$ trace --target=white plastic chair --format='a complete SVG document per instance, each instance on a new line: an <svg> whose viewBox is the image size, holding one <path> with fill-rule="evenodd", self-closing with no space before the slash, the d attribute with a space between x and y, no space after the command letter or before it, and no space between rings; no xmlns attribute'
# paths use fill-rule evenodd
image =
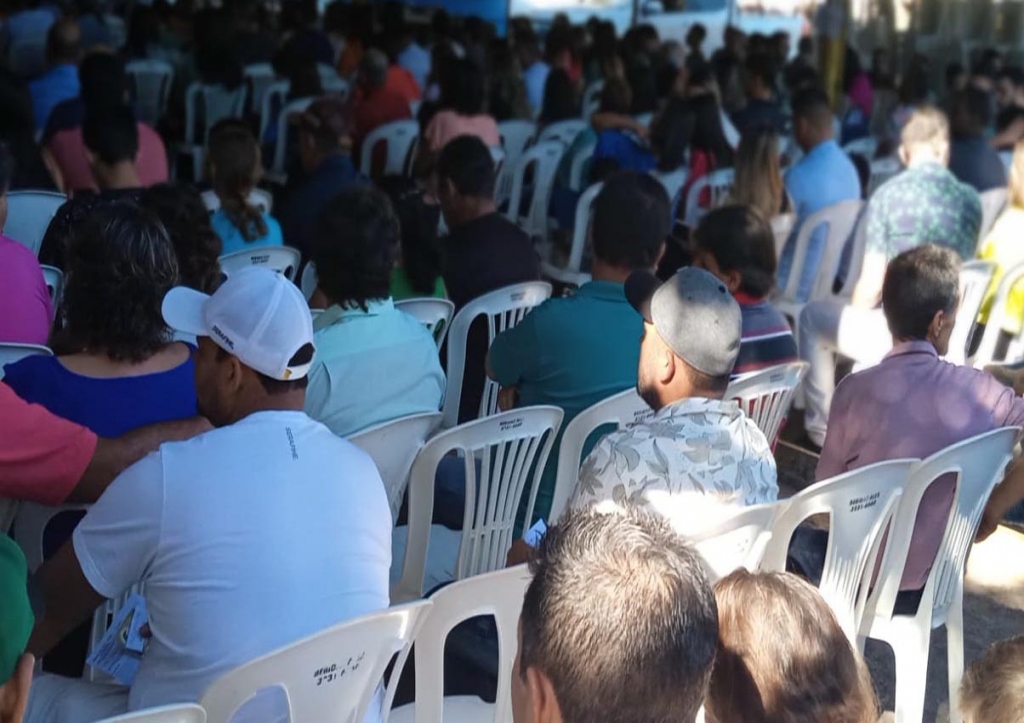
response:
<svg viewBox="0 0 1024 723"><path fill-rule="evenodd" d="M875 156L877 152L878 144L877 138L869 136L852 141L843 146L843 150L849 155L860 155L870 162Z"/></svg>
<svg viewBox="0 0 1024 723"><path fill-rule="evenodd" d="M501 172L496 173L496 190L495 197L498 203L502 203L510 197L518 162L534 139L537 133L537 126L535 122L524 120L510 120L497 124L505 157Z"/></svg>
<svg viewBox="0 0 1024 723"><path fill-rule="evenodd" d="M259 188L254 188L248 195L247 200L249 204L261 208L264 212L269 213L272 211L273 203L273 197L270 192ZM210 213L217 211L221 205L220 200L213 189L209 189L201 192L201 197L206 208Z"/></svg>
<svg viewBox="0 0 1024 723"><path fill-rule="evenodd" d="M518 645L518 622L525 594L532 578L526 565L511 568L459 581L440 589L429 598L433 606L417 636L414 653L416 677L414 702L391 711L389 723L465 723L491 720L496 722L511 721L510 679ZM497 628L499 660L495 704L487 703L475 696L444 696L444 650L447 637L456 626L469 619L485 615L493 616Z"/></svg>
<svg viewBox="0 0 1024 723"><path fill-rule="evenodd" d="M336 95L340 96L343 100L347 99L350 89L349 83L338 75L337 70L329 64L319 63L317 68L320 79L321 88L324 94Z"/></svg>
<svg viewBox="0 0 1024 723"><path fill-rule="evenodd" d="M730 383L723 399L736 401L740 408L758 427L764 434L770 445L774 447L793 400L793 396L810 366L807 362L797 361L771 367L748 374Z"/></svg>
<svg viewBox="0 0 1024 723"><path fill-rule="evenodd" d="M349 723L362 721L373 700L386 668L397 653L399 666L403 665L413 640L433 604L424 600L382 611L337 625L239 667L216 680L201 697L200 702L211 723L228 723L235 712L263 688L283 687L288 709L288 720L292 723ZM396 675L391 685L398 684Z"/></svg>
<svg viewBox="0 0 1024 723"><path fill-rule="evenodd" d="M565 149L561 143L553 141L531 147L515 162L510 162L505 165L512 173L512 182L508 205L507 217L518 224L534 239L546 240L548 231L548 208L558 166ZM524 218L520 216L526 175L531 166L533 170L533 188L528 210Z"/></svg>
<svg viewBox="0 0 1024 723"><path fill-rule="evenodd" d="M551 406L534 406L514 410L465 424L437 435L423 447L412 466L408 490L408 528L396 528L393 537L393 564L397 561L404 531L406 542L400 578L392 589L392 600L401 601L420 598L424 593L425 581L429 581L428 589L447 580L459 580L502 568L513 539L512 534L522 498L527 495L526 520L531 519L540 478L563 417L562 409ZM452 452L459 452L463 462L466 496L462 529L459 533L431 524L434 504L435 475L440 462ZM428 576L428 552L432 546L439 552L431 557ZM457 543L457 558L453 553Z"/></svg>
<svg viewBox="0 0 1024 723"><path fill-rule="evenodd" d="M395 302L396 308L412 316L424 324L434 337L439 349L442 347L451 324L455 309L454 303L446 299L432 298L413 298Z"/></svg>
<svg viewBox="0 0 1024 723"><path fill-rule="evenodd" d="M994 356L1006 313L1009 296L1014 286L1018 285L1024 277L1024 261L1006 270L1001 277L995 294L990 313L981 342L975 355L969 362L975 369L982 369L986 366L995 362ZM1012 360L1021 358L1021 350L1022 334L1018 333L1012 340L1005 359Z"/></svg>
<svg viewBox="0 0 1024 723"><path fill-rule="evenodd" d="M824 565L819 590L835 614L843 630L853 645L857 646L857 633L863 614L873 568L884 534L897 509L898 501L917 459L897 459L866 466L814 484L782 503L773 526L773 535L765 553L762 570L785 572L788 552L794 531L811 516L825 514L829 516L829 533Z"/></svg>
<svg viewBox="0 0 1024 723"><path fill-rule="evenodd" d="M276 80L267 87L261 98L259 107L260 111L259 139L262 143L270 123L274 122L274 108L280 108L284 106L290 90L290 82L286 80Z"/></svg>
<svg viewBox="0 0 1024 723"><path fill-rule="evenodd" d="M707 211L715 208L725 202L732 191L735 180L735 171L730 168L725 168L710 173L696 180L690 188L685 201L685 213L686 225L690 228L696 228L701 218ZM705 208L700 205L700 198L704 189L710 189L711 199L710 205Z"/></svg>
<svg viewBox="0 0 1024 723"><path fill-rule="evenodd" d="M794 334L797 338L800 313L808 301L832 298L834 281L838 273L844 247L851 237L863 205L861 200L847 200L827 207L807 217L797 233L792 263L785 288L781 290L781 296L774 301L776 308L791 320ZM826 236L814 283L806 300L799 299L800 287L812 235L822 224L827 226Z"/></svg>
<svg viewBox="0 0 1024 723"><path fill-rule="evenodd" d="M56 267L45 265L41 265L41 269L45 283L50 294L54 314L55 316L62 300L63 289L64 285L64 275L62 271Z"/></svg>
<svg viewBox="0 0 1024 723"><path fill-rule="evenodd" d="M960 272L960 302L945 358L949 362L960 365L965 364L970 336L977 319L987 291L994 277L997 266L993 261L970 261L962 264Z"/></svg>
<svg viewBox="0 0 1024 723"><path fill-rule="evenodd" d="M670 203L673 208L676 206L677 199L688 177L688 169L685 167L681 167L675 170L667 172L653 171L652 174L662 185L665 189Z"/></svg>
<svg viewBox="0 0 1024 723"><path fill-rule="evenodd" d="M861 273L866 250L868 221L867 204L865 203L862 207L848 243L850 246L849 263L842 286L835 296L852 299L853 292ZM841 263L845 250L841 255Z"/></svg>
<svg viewBox="0 0 1024 723"><path fill-rule="evenodd" d="M639 124L646 127L650 126L653 120L654 114L651 112L639 114L634 116L634 120Z"/></svg>
<svg viewBox="0 0 1024 723"><path fill-rule="evenodd" d="M720 107L719 112L720 121L725 138L727 142L734 150L738 148L739 143L741 139L741 135L728 114L724 109Z"/></svg>
<svg viewBox="0 0 1024 723"><path fill-rule="evenodd" d="M155 125L162 117L166 110L174 78L174 66L166 61L151 59L133 60L125 65L125 71L131 78L134 90L135 105L142 120L150 125Z"/></svg>
<svg viewBox="0 0 1024 723"><path fill-rule="evenodd" d="M301 274L299 287L308 303L317 289L318 282L315 265L313 261L309 260L305 265Z"/></svg>
<svg viewBox="0 0 1024 723"><path fill-rule="evenodd" d="M868 637L889 643L894 652L896 678L895 723L908 723L922 721L932 629L946 625L947 641L950 721L959 723L958 698L964 663L963 622L963 584L966 559L976 534L984 507L994 487L1002 478L1020 429L1012 426L980 435L951 446L919 463L911 473L892 523L876 587L869 593L859 636L860 648ZM957 475L957 484L952 509L945 527L945 534L923 590L923 595L915 615L895 615L894 609L921 500L932 483L945 474Z"/></svg>
<svg viewBox="0 0 1024 723"><path fill-rule="evenodd" d="M12 191L7 194L8 208L7 220L2 230L4 234L28 248L38 255L43 239L51 221L58 210L68 200L64 194L46 191L27 190L25 191Z"/></svg>
<svg viewBox="0 0 1024 723"><path fill-rule="evenodd" d="M316 98L308 97L290 101L281 108L277 120L277 138L274 150L274 155L270 171L266 174L269 179L282 184L286 182L287 178L286 168L289 133L289 119L291 115L304 112L313 102Z"/></svg>
<svg viewBox="0 0 1024 723"><path fill-rule="evenodd" d="M52 356L52 351L46 346L31 344L12 343L0 342L0 380L2 380L4 373L4 366L15 362L28 356L39 355Z"/></svg>
<svg viewBox="0 0 1024 723"><path fill-rule="evenodd" d="M576 485L582 461L583 450L587 440L595 430L604 425L615 425L618 429L645 421L653 415L653 410L640 398L635 389L629 389L599 402L579 413L564 429L559 449L551 509L548 518L549 522L557 522L565 509Z"/></svg>
<svg viewBox="0 0 1024 723"><path fill-rule="evenodd" d="M498 334L517 325L532 309L551 296L552 286L544 282L526 282L505 287L481 296L467 304L457 313L452 321L447 356L448 385L443 410L445 428L451 428L457 424L466 362L469 331L474 320L480 316L486 316L488 329L488 348ZM498 384L486 378L479 414L481 418L495 413L497 407Z"/></svg>
<svg viewBox="0 0 1024 723"><path fill-rule="evenodd" d="M441 413L435 412L407 416L379 424L349 436L348 441L363 450L373 459L382 478L391 507L393 523L397 520L414 459L427 440L437 431L441 423Z"/></svg>
<svg viewBox="0 0 1024 723"><path fill-rule="evenodd" d="M902 170L902 165L898 158L894 156L871 160L868 193L871 194L887 181L899 174Z"/></svg>
<svg viewBox="0 0 1024 723"><path fill-rule="evenodd" d="M589 124L592 115L598 111L604 86L604 82L599 80L592 83L585 88L583 95L581 108L583 121Z"/></svg>
<svg viewBox="0 0 1024 723"><path fill-rule="evenodd" d="M386 151L386 160L382 175L402 174L419 135L419 124L414 120L399 120L380 126L373 131L363 140L360 157L360 171L367 178L371 177L373 152L379 143L384 143Z"/></svg>
<svg viewBox="0 0 1024 723"><path fill-rule="evenodd" d="M735 513L695 534L684 530L680 530L704 561L705 568L712 580L717 581L740 567L754 572L759 568L766 549L772 537L773 524L778 508L778 502L741 508ZM653 493L649 499L657 510L657 495ZM679 501L679 505L686 505L687 501Z"/></svg>
<svg viewBox="0 0 1024 723"><path fill-rule="evenodd" d="M581 271L584 252L588 241L594 202L603 187L602 183L592 184L581 196L576 206L574 226L569 256L564 267L560 267L549 261L542 261L541 268L544 277L568 284L572 284L578 287L590 280L591 275Z"/></svg>
<svg viewBox="0 0 1024 723"><path fill-rule="evenodd" d="M775 245L776 259L780 259L785 245L791 234L796 222L796 215L791 213L777 215L770 220L770 224L772 229Z"/></svg>
<svg viewBox="0 0 1024 723"><path fill-rule="evenodd" d="M578 135L588 128L588 123L582 120L571 119L556 122L548 125L540 132L537 138L537 143L542 143L550 141L557 141L563 143L567 148L572 145Z"/></svg>
<svg viewBox="0 0 1024 723"><path fill-rule="evenodd" d="M570 175L569 188L575 191L582 191L586 173L589 171L589 165L592 161L597 144L596 139L594 141L586 144L576 150L571 159L570 164Z"/></svg>
<svg viewBox="0 0 1024 723"><path fill-rule="evenodd" d="M190 85L186 93L186 119L185 138L183 150L192 157L194 181L199 182L202 178L205 149L211 128L220 121L226 118L241 118L244 114L246 98L246 87L244 83L232 91L220 85L212 85L195 82ZM201 138L196 138L196 123L201 117L203 128Z"/></svg>
<svg viewBox="0 0 1024 723"><path fill-rule="evenodd" d="M496 204L501 205L506 199L504 192L509 189L509 184L505 183L503 189L503 179L507 177L507 173L506 152L501 146L495 146L488 149L490 153L493 165L493 172L495 183L495 191L494 196Z"/></svg>
<svg viewBox="0 0 1024 723"><path fill-rule="evenodd" d="M248 101L251 109L255 112L262 108L264 96L277 79L272 63L257 63L247 65L243 68L243 74L248 87Z"/></svg>
<svg viewBox="0 0 1024 723"><path fill-rule="evenodd" d="M222 256L219 259L222 272L228 276L232 273L248 266L267 266L284 275L288 280L293 281L301 259L301 253L296 249L285 246L266 246L247 250L243 250Z"/></svg>
<svg viewBox="0 0 1024 723"><path fill-rule="evenodd" d="M1005 150L999 152L999 156L1005 170L1008 174L1012 165L1013 155L1013 150Z"/></svg>
<svg viewBox="0 0 1024 723"><path fill-rule="evenodd" d="M105 719L98 723L206 723L207 718L205 710L201 706L194 704L179 704L143 710Z"/></svg>
<svg viewBox="0 0 1024 723"><path fill-rule="evenodd" d="M1008 191L1006 187L992 189L979 194L982 211L982 217L978 235L979 243L985 239L998 218L1007 205Z"/></svg>

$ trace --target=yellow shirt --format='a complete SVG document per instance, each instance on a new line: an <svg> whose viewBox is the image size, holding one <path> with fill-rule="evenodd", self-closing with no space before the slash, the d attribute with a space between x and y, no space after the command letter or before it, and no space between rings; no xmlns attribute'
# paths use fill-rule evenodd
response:
<svg viewBox="0 0 1024 723"><path fill-rule="evenodd" d="M1024 207L1009 207L997 220L979 251L979 259L996 261L997 269L993 281L987 292L978 321L984 324L988 320L998 286L1003 274L1006 270L1024 262ZM1024 279L1013 286L1009 295L1002 324L1003 330L1013 334L1019 333L1024 325Z"/></svg>

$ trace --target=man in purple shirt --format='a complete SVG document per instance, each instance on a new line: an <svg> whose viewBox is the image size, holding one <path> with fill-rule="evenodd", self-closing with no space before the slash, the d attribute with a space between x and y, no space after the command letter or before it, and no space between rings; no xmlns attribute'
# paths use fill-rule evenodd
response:
<svg viewBox="0 0 1024 723"><path fill-rule="evenodd" d="M939 359L946 353L958 306L960 259L955 251L935 245L925 245L900 254L887 266L882 291L882 303L894 346L877 366L852 375L839 384L832 402L829 425L816 475L818 481L881 461L900 458L924 458L960 441L1001 427L1024 425L1024 400L987 373ZM954 478L944 477L934 482L922 498L900 589L914 592L923 588L942 539L955 491Z"/></svg>

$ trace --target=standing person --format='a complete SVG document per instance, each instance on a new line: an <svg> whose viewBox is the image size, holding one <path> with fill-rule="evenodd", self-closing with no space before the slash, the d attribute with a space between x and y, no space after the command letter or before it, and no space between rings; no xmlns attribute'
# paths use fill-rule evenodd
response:
<svg viewBox="0 0 1024 723"><path fill-rule="evenodd" d="M50 28L47 36L46 55L49 68L45 74L30 83L29 87L32 97L33 113L36 132L42 131L53 108L61 102L78 96L80 89L77 67L81 56L81 32L75 20L60 20Z"/></svg>
<svg viewBox="0 0 1024 723"><path fill-rule="evenodd" d="M992 121L992 113L989 94L972 86L953 95L950 104L950 122L951 140L948 166L951 173L960 181L972 187L979 193L1006 186L1006 171L999 154L985 138Z"/></svg>
<svg viewBox="0 0 1024 723"><path fill-rule="evenodd" d="M834 138L833 116L827 95L821 89L809 88L797 93L792 102L794 137L804 155L785 175L785 188L794 204L797 220L792 234L784 246L778 268L779 286L785 288L794 262L796 239L802 225L812 214L842 201L861 199L861 185L855 166L848 155L843 152ZM825 248L827 228L823 227L812 232L803 264L803 272L798 287L798 300L806 300L811 292Z"/></svg>
<svg viewBox="0 0 1024 723"><path fill-rule="evenodd" d="M91 720L134 710L197 699L213 681L242 664L329 627L388 607L391 517L380 476L369 456L302 413L307 375L314 354L312 322L303 295L290 281L264 267L235 272L211 297L181 287L169 293L162 304L169 325L199 337L195 380L200 407L217 428L189 442L165 445L120 475L88 513L67 545L37 572L46 612L37 622L28 648L37 655L48 651L67 631L91 615L96 606L136 583L143 583L153 633L133 684L128 689L98 686L82 680L43 676L34 681L26 720ZM263 721L278 714L265 709L266 701L253 701ZM295 535L293 520L302 520L303 534Z"/></svg>
<svg viewBox="0 0 1024 723"><path fill-rule="evenodd" d="M227 127L211 134L209 145L209 170L214 191L221 205L211 216L211 225L222 241L222 255L267 246L280 246L284 243L280 225L270 214L253 204L249 197L258 184L262 171L261 153L256 139L247 128Z"/></svg>

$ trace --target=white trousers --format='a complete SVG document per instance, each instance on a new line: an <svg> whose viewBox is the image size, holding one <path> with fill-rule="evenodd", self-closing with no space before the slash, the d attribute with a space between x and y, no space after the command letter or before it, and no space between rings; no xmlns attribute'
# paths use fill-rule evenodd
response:
<svg viewBox="0 0 1024 723"><path fill-rule="evenodd" d="M113 684L92 683L82 679L74 679L55 675L41 674L34 679L30 691L29 699L24 719L25 723L90 723L127 712L129 688Z"/></svg>
<svg viewBox="0 0 1024 723"><path fill-rule="evenodd" d="M828 415L835 389L836 353L841 354L858 362L858 369L877 364L892 347L892 340L882 311L851 306L835 300L809 302L801 312L799 323L799 347L801 358L811 365L804 382L805 404L805 428L812 441L819 445L823 444L827 427Z"/></svg>

